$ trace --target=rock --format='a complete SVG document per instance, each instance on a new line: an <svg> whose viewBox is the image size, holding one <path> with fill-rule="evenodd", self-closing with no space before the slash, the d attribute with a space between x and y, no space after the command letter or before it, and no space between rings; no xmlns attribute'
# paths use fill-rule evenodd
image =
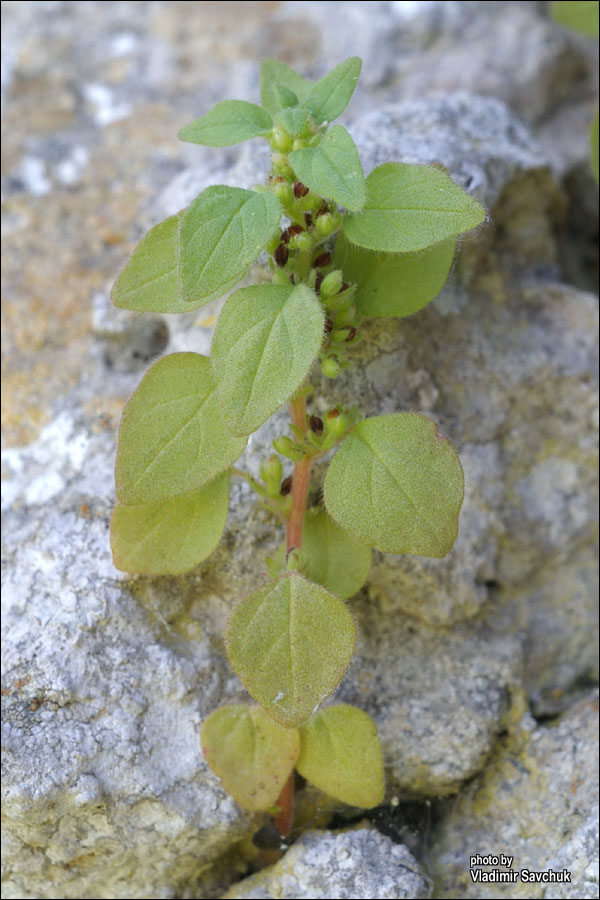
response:
<svg viewBox="0 0 600 900"><path fill-rule="evenodd" d="M496 898L594 897L598 892L598 780L598 694L594 692L569 709L555 724L538 726L531 720L510 736L501 739L487 768L447 807L431 837L429 861L439 897ZM514 857L513 870L547 871L567 869L571 875L571 884L534 884L518 881L511 885L473 883L469 873L469 856L502 853Z"/></svg>
<svg viewBox="0 0 600 900"><path fill-rule="evenodd" d="M222 607L218 598L208 596L204 605L193 604L193 582L183 600L174 583L126 579L112 567L108 542L108 516L112 500L113 434L85 432L82 421L64 415L25 450L5 453L7 481L3 555L3 626L5 638L3 689L3 793L4 825L12 848L5 857L4 896L90 897L95 896L166 897L202 882L203 872L256 826L257 817L242 812L226 794L203 760L199 739L200 721L226 696L242 696L219 648L212 642L210 621Z"/></svg>
<svg viewBox="0 0 600 900"><path fill-rule="evenodd" d="M219 704L246 696L221 652L223 627L231 605L266 577L265 558L280 543L281 531L251 500L246 484L235 481L228 527L214 557L184 578L127 578L112 567L106 538L113 497L112 463L119 413L149 360L165 350L209 351L218 302L182 317L133 317L110 308L107 289L142 233L214 182L251 186L265 175L265 155L259 141L226 150L179 144L176 130L226 96L257 100L256 54L278 56L314 76L353 53L365 53L365 77L347 114L367 171L387 159L441 163L484 202L494 222L462 241L453 277L435 304L409 320L368 323L354 368L335 383L316 380L316 410L335 402L359 403L365 415L415 408L433 416L460 450L468 485L454 553L442 561L375 556L371 583L352 605L361 630L358 656L339 694L371 711L382 730L392 789L419 797L454 793L485 767L503 730L516 731L526 690L537 715L555 714L594 676L595 615L590 597L594 559L595 297L558 282L562 272L591 272L578 247L583 233L589 255L593 205L577 201L592 191L585 179L566 196L556 177L581 162L589 57L584 43L546 20L545 5L516 3L345 4L332 42L321 23L324 4L237 4L235 29L225 3L183 10L182 4L5 4L5 172L3 347L5 436L3 618L5 657L5 897L208 897L224 892L249 855L248 838L263 820L238 810L202 761L198 741L200 720ZM591 881L583 861L592 833L584 820L550 848L558 865L576 852L581 889ZM251 439L240 465L255 473L274 436L288 427L283 409ZM540 126L543 151L513 114L515 109ZM440 72L462 91L432 97ZM391 862L390 844L367 842L379 848L378 871ZM360 897L357 879L346 888Z"/></svg>
<svg viewBox="0 0 600 900"><path fill-rule="evenodd" d="M434 628L411 619L383 599L378 602L371 599L352 602L359 633L357 653L340 691L340 698L366 709L376 721L382 742L385 762L391 790L399 790L403 795L434 797L453 793L484 767L499 734L521 717L523 700L520 684L521 655L519 641L475 623L465 623L451 628Z"/></svg>
<svg viewBox="0 0 600 900"><path fill-rule="evenodd" d="M363 826L353 830L337 833L306 831L280 861L273 866L245 879L231 888L224 896L224 900L235 900L245 898L332 898L424 898L431 897L432 883L406 847L401 844L396 844L373 828Z"/></svg>

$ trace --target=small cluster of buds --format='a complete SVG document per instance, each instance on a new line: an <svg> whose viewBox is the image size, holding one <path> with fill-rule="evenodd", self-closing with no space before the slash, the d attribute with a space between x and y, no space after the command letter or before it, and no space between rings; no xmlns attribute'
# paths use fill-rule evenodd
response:
<svg viewBox="0 0 600 900"><path fill-rule="evenodd" d="M324 418L314 415L307 416L307 428L306 435L295 425L290 426L295 438L284 435L280 436L273 440L273 447L278 453L295 462L308 458L313 458L328 451L337 443L344 438L348 431L357 421L357 412L355 408L344 410L337 406L328 411ZM279 487L282 491L285 482Z"/></svg>

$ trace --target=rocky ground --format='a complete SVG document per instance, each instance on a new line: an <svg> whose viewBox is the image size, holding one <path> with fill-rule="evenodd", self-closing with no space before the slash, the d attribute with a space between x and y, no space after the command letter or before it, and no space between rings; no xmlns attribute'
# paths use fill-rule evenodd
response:
<svg viewBox="0 0 600 900"><path fill-rule="evenodd" d="M3 671L3 896L10 898L382 897L594 897L598 894L597 669L597 191L587 164L587 128L596 101L597 43L554 25L542 2L301 2L5 2L3 12ZM368 813L338 806L310 789L299 792L302 834L278 863L255 874L259 851L251 841L266 820L239 810L203 762L198 737L202 719L220 703L246 696L223 656L221 631L232 603L259 583L280 536L241 486L234 488L227 532L213 557L186 578L129 578L113 568L108 545L116 432L122 406L150 362L165 350L209 351L216 304L174 319L118 313L107 300L110 285L142 233L212 183L250 185L261 179L266 159L256 142L220 151L178 143L175 132L220 98L257 99L259 59L274 55L315 77L353 53L364 57L363 78L344 120L359 146L366 172L383 161L440 162L489 209L489 223L463 242L452 276L438 300L409 320L373 320L348 376L316 386L325 402L357 402L365 414L417 408L437 418L460 452L468 485L457 545L444 561L375 554L369 583L350 603L360 631L357 655L337 696L360 705L376 719L384 746L388 788L385 805ZM513 869L569 871L572 882L558 885L473 883L468 870L472 854L513 855ZM254 470L278 427L275 420L253 437L241 463Z"/></svg>

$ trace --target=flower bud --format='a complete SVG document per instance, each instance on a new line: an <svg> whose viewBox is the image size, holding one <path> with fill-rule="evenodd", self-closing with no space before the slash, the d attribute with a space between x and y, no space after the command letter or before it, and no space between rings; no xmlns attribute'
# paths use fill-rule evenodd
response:
<svg viewBox="0 0 600 900"><path fill-rule="evenodd" d="M292 440L287 436L283 435L278 437L272 441L273 448L279 453L295 462L300 461L305 455L304 450L300 445Z"/></svg>
<svg viewBox="0 0 600 900"><path fill-rule="evenodd" d="M299 548L291 548L288 552L286 558L286 565L287 571L297 571L302 573L306 571L308 564L308 556Z"/></svg>
<svg viewBox="0 0 600 900"><path fill-rule="evenodd" d="M293 197L293 193L291 185L286 180L275 182L273 192L283 205L290 203Z"/></svg>
<svg viewBox="0 0 600 900"><path fill-rule="evenodd" d="M344 413L339 413L338 415L332 418L327 416L325 428L326 428L326 436L334 442L340 440L345 434L350 424L347 415ZM333 412L334 410L329 411Z"/></svg>
<svg viewBox="0 0 600 900"><path fill-rule="evenodd" d="M340 371L341 367L337 359L332 356L327 356L321 362L321 369L324 375L329 378L336 378Z"/></svg>
<svg viewBox="0 0 600 900"><path fill-rule="evenodd" d="M261 476L270 494L274 495L278 493L281 480L283 473L283 468L279 457L273 454L267 460L263 460L260 469Z"/></svg>
<svg viewBox="0 0 600 900"><path fill-rule="evenodd" d="M319 215L316 220L316 230L324 237L329 236L335 229L335 224L334 217L329 213L324 213L326 214Z"/></svg>
<svg viewBox="0 0 600 900"><path fill-rule="evenodd" d="M323 298L327 298L333 296L338 293L343 282L343 279L341 270L335 270L329 273L324 279L321 285L320 291Z"/></svg>
<svg viewBox="0 0 600 900"><path fill-rule="evenodd" d="M281 153L274 153L271 158L272 166L274 172L285 177L293 177L293 172L285 155Z"/></svg>
<svg viewBox="0 0 600 900"><path fill-rule="evenodd" d="M293 147L293 140L286 130L280 125L276 125L272 132L270 141L273 148L284 153L288 152Z"/></svg>
<svg viewBox="0 0 600 900"><path fill-rule="evenodd" d="M289 246L294 249L297 249L302 251L311 250L314 243L313 238L306 232L305 231L292 236L289 241Z"/></svg>

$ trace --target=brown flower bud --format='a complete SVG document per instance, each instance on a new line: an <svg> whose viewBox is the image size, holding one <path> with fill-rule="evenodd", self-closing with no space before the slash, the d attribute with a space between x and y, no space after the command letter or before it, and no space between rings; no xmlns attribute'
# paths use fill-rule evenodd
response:
<svg viewBox="0 0 600 900"><path fill-rule="evenodd" d="M309 421L310 427L313 433L317 435L321 435L323 433L324 427L322 419L315 415L311 415Z"/></svg>
<svg viewBox="0 0 600 900"><path fill-rule="evenodd" d="M313 261L313 266L318 267L324 267L330 264L332 258L330 252L323 252Z"/></svg>
<svg viewBox="0 0 600 900"><path fill-rule="evenodd" d="M274 254L274 258L277 265L281 267L285 266L288 260L289 255L289 251L287 247L284 243L280 243L276 249Z"/></svg>
<svg viewBox="0 0 600 900"><path fill-rule="evenodd" d="M298 199L305 196L309 193L309 188L304 185L300 181L296 181L293 187L294 197Z"/></svg>

